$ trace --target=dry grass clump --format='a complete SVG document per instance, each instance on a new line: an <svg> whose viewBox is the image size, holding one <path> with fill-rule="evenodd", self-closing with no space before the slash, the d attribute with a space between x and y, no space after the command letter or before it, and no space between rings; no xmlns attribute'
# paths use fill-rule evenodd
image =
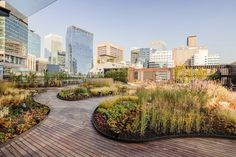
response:
<svg viewBox="0 0 236 157"><path fill-rule="evenodd" d="M87 80L79 86L84 87L85 87L89 89L94 88L105 87L109 87L114 83L113 79L105 78L101 78L103 79L93 79Z"/></svg>
<svg viewBox="0 0 236 157"><path fill-rule="evenodd" d="M1 84L1 88L0 103L0 107L7 106L17 106L21 104L30 94L31 93L27 90L19 89L15 88L11 85L8 83L2 82Z"/></svg>
<svg viewBox="0 0 236 157"><path fill-rule="evenodd" d="M5 142L9 139L14 138L15 136L20 134L31 128L33 126L43 120L49 111L49 108L33 101L28 90L24 90L15 88L14 87L13 85L7 82L0 82L0 144L4 143Z"/></svg>
<svg viewBox="0 0 236 157"><path fill-rule="evenodd" d="M137 90L137 100L131 99L119 101L119 103L115 103L117 98L103 102L99 108L98 111L102 116L99 121L105 126L126 136L133 135L148 136L176 135L189 134L198 134L236 135L236 112L233 108L235 105L235 94L216 83L205 81L197 81L187 84L157 84L147 88L141 88ZM128 118L124 122L116 117ZM108 124L104 121L108 119ZM131 106L130 110L127 106Z"/></svg>

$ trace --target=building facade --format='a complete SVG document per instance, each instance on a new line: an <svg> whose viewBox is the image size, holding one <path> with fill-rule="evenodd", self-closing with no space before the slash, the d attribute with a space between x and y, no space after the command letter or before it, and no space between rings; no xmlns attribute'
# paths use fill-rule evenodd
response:
<svg viewBox="0 0 236 157"><path fill-rule="evenodd" d="M28 49L27 51L28 43L28 25L27 18L17 10L10 5L6 2L4 1L0 1L0 6L9 10L11 10L10 16L8 17L0 17L0 66L1 64L3 68L4 66L4 70L10 70L16 68L26 68L26 63L27 55Z"/></svg>
<svg viewBox="0 0 236 157"><path fill-rule="evenodd" d="M102 43L96 46L98 47L96 48L97 54L97 62L98 64L105 61L106 59L107 61L108 62L118 63L124 61L124 49L121 47L117 45L113 44L106 42L108 43Z"/></svg>
<svg viewBox="0 0 236 157"><path fill-rule="evenodd" d="M142 48L138 49L135 49L131 50L131 64L142 64L143 66L143 67L147 68L148 66L148 64L150 59L150 55L151 53L156 51L155 49L151 48Z"/></svg>
<svg viewBox="0 0 236 157"><path fill-rule="evenodd" d="M187 39L187 46L190 47L197 47L198 45L198 41L197 36L189 36Z"/></svg>
<svg viewBox="0 0 236 157"><path fill-rule="evenodd" d="M94 74L95 75L99 74L104 75L105 73L105 69L122 69L131 67L129 63L125 62L114 63L110 62L108 62L104 63L98 64L90 70L90 74Z"/></svg>
<svg viewBox="0 0 236 157"><path fill-rule="evenodd" d="M199 49L198 53L197 53L192 56L191 65L192 66L199 66L208 65L208 49Z"/></svg>
<svg viewBox="0 0 236 157"><path fill-rule="evenodd" d="M184 66L182 65L189 66L195 66L214 65L219 65L220 63L220 56L218 55L210 55L209 52L208 48L205 46L200 46L198 45L197 36L189 36L187 39L187 46L173 49L173 57L175 66Z"/></svg>
<svg viewBox="0 0 236 157"><path fill-rule="evenodd" d="M172 53L172 51L154 51L150 53L150 55L149 66L147 67L152 68L170 68L174 67L174 63Z"/></svg>
<svg viewBox="0 0 236 157"><path fill-rule="evenodd" d="M198 41L197 36L189 36L187 39L187 46L183 47L175 48L173 50L173 58L175 66L183 66L183 65L187 66L196 65L196 66L201 65L207 65L208 59L208 48L205 46L200 46L198 45Z"/></svg>
<svg viewBox="0 0 236 157"><path fill-rule="evenodd" d="M64 51L58 51L58 64L60 68L60 71L65 72L67 72L65 65L66 57L66 52Z"/></svg>
<svg viewBox="0 0 236 157"><path fill-rule="evenodd" d="M192 63L193 59L193 56L196 55L195 59L196 58L200 58L199 57L199 56L195 54L197 54L205 52L208 52L208 48L204 46L200 46L196 47L182 47L173 49L173 57L175 66L180 66L184 65L189 66L193 64L194 64L196 63ZM205 58L200 57L202 59L205 61ZM202 56L201 54L200 56ZM201 62L203 62L202 60Z"/></svg>
<svg viewBox="0 0 236 157"><path fill-rule="evenodd" d="M53 64L57 65L58 63L58 53L59 51L63 51L63 38L61 36L54 34L50 34L46 36L45 37L45 41L44 45L45 49L45 53L44 58L48 58L50 63Z"/></svg>
<svg viewBox="0 0 236 157"><path fill-rule="evenodd" d="M142 81L168 81L173 80L173 69L169 68L145 68L139 69L133 68L129 68L128 75L128 80L129 82Z"/></svg>
<svg viewBox="0 0 236 157"><path fill-rule="evenodd" d="M36 60L36 71L40 73L43 73L46 69L47 71L47 66L49 63L48 59L42 58L40 58Z"/></svg>
<svg viewBox="0 0 236 157"><path fill-rule="evenodd" d="M93 34L80 28L73 26L71 26L67 28L66 41L66 66L70 74L75 74L79 73L86 74L92 69L93 63Z"/></svg>
<svg viewBox="0 0 236 157"><path fill-rule="evenodd" d="M41 56L41 37L32 30L28 30L28 53L36 56L36 58L40 58Z"/></svg>
<svg viewBox="0 0 236 157"><path fill-rule="evenodd" d="M36 71L36 56L31 54L28 54L27 57L27 63L26 64L28 69L32 71Z"/></svg>
<svg viewBox="0 0 236 157"><path fill-rule="evenodd" d="M209 55L208 58L208 65L220 65L220 60L221 62L220 57L220 56L216 54L217 55Z"/></svg>

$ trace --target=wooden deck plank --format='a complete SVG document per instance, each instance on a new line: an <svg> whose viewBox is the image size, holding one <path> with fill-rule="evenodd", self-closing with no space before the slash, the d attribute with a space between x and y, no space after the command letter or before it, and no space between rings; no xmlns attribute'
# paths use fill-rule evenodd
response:
<svg viewBox="0 0 236 157"><path fill-rule="evenodd" d="M25 153L26 151L28 155L29 153L29 156L35 157L39 157L40 155L39 156L38 152L33 151L31 148L24 144L26 142L22 142L22 141L20 137L17 142L16 140L16 144L22 148L24 151L25 149Z"/></svg>
<svg viewBox="0 0 236 157"><path fill-rule="evenodd" d="M95 140L96 142L96 144L94 145L92 145L93 146L92 149L96 149L97 147L99 148L98 151L101 150L104 152L107 152L108 154L112 154L115 152L111 152L110 153L109 148L111 149L115 146L106 145L105 142L106 141L97 141L97 140L93 138L90 140L88 136L86 135L81 136L77 137L78 136L72 136L74 134L71 134L71 139L77 139L77 141L79 141L83 140L83 143L88 145L85 146L89 147L90 144L90 147L92 143L94 143ZM56 130L57 132L62 134L63 136L63 133L66 134L68 133L63 131L66 131L64 130ZM115 156L116 155L125 155L123 154L119 154L120 152L116 152ZM99 145L99 142L103 142L102 144L104 145ZM125 150L123 150L121 149L121 152ZM69 138L69 136L66 137ZM85 140L84 138L86 136ZM98 147L101 146L103 147ZM151 156L150 154L149 156Z"/></svg>
<svg viewBox="0 0 236 157"><path fill-rule="evenodd" d="M58 147L53 143L49 141L47 140L49 139L45 139L41 138L44 136L42 135L40 136L38 136L38 138L39 142L43 142L40 144L44 143L48 146L46 147L50 147L50 150L54 156L58 156L59 157L64 156L65 157L66 156L64 152Z"/></svg>
<svg viewBox="0 0 236 157"><path fill-rule="evenodd" d="M5 156L10 157L14 157L13 153L10 152L7 148L8 147L5 147L1 149L1 150Z"/></svg>
<svg viewBox="0 0 236 157"><path fill-rule="evenodd" d="M160 152L159 150L158 155L154 152L153 154L152 150L147 150L145 146L144 148L146 149L139 149L140 147L139 143L138 145L137 143L135 148L133 143L131 148L130 146L127 150L127 144L125 144L123 148L122 146L120 149L121 152L123 152L125 153L121 155L123 155L127 154L127 152L134 154L132 155L137 154L141 153L140 152L145 155L152 156L162 156L160 155L164 156L162 155L169 156L173 156L173 154L169 155L167 153L165 148L165 152ZM93 138L87 136L86 133L87 132L82 132L84 136L79 138L82 138L86 136L86 139L84 140L88 140L89 139L93 141L93 140L97 141L96 144L97 145L100 143L98 142L103 142L100 144L104 145L105 148L107 148L107 150L112 149L112 147L115 147L113 146L112 145L110 149L109 147L111 144L112 143L107 143L107 144L105 143L109 140L105 139L105 141L102 141L93 137ZM63 126L56 126L60 129L59 132L67 131L65 127L64 130L62 130ZM73 138L77 138L75 135ZM175 156L179 156L177 153ZM170 149L167 151L171 151ZM177 149L173 150L176 151L176 150ZM184 151L182 150L181 150L182 152ZM68 127L67 125L66 127ZM96 148L95 146L94 148ZM181 156L183 156L182 154Z"/></svg>
<svg viewBox="0 0 236 157"><path fill-rule="evenodd" d="M19 152L22 156L26 157L30 157L32 155L28 154L28 152L27 152L22 148L15 142L13 142L12 141L11 146Z"/></svg>
<svg viewBox="0 0 236 157"><path fill-rule="evenodd" d="M80 155L87 156L93 156L98 154L98 151L95 155L95 153L88 149L85 149L87 148L83 146L85 145L81 145L81 142L83 142L82 140L78 141L74 141L73 139L70 139L68 135L65 135L65 137L60 136L56 136L55 133L57 133L54 129L53 132L52 132L48 130L46 132L43 130L39 130L44 133L49 132L49 133L53 133L55 134L51 135L54 140L60 140L56 142L58 142L67 143L66 140L67 142L69 138L70 143L68 143L68 146L73 147L76 149L76 148L80 150L81 152L79 153L84 153ZM75 147L76 144L79 147ZM39 132L38 134L40 134ZM45 136L47 136L46 134ZM49 136L48 138L50 138Z"/></svg>
<svg viewBox="0 0 236 157"><path fill-rule="evenodd" d="M45 154L48 156L59 156L54 153L56 153L54 149L48 145L40 141L41 140L43 139L39 138L39 136L28 135L26 138L28 139L26 140L28 140L39 148L40 151L41 149L44 153Z"/></svg>
<svg viewBox="0 0 236 157"><path fill-rule="evenodd" d="M25 138L27 137L25 137L20 140L20 141L26 145L28 147L34 152L37 152L39 156L44 157L48 156L43 152L42 153L41 149L39 149L36 147L35 146L33 142L31 141L27 141L29 140Z"/></svg>
<svg viewBox="0 0 236 157"><path fill-rule="evenodd" d="M74 147L70 147L69 143L70 145L70 143L65 142L67 141L60 141L54 138L53 139L53 135L50 136L45 134L43 135L45 136L40 138L43 140L47 140L52 143L62 143L60 144L55 145L59 148L58 149L64 150L62 151L67 153L65 154L68 156L75 156L79 154L81 155L85 155L86 154L81 154L78 150L74 149L70 149ZM35 133L35 135L32 135L32 137L36 135L40 135L39 133Z"/></svg>
<svg viewBox="0 0 236 157"><path fill-rule="evenodd" d="M21 153L17 151L14 147L10 146L8 147L6 147L14 156L19 157L24 157L20 154Z"/></svg>

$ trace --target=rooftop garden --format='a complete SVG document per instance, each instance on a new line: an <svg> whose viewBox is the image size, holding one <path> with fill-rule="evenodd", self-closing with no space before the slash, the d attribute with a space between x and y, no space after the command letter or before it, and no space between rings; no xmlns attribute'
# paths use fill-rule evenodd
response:
<svg viewBox="0 0 236 157"><path fill-rule="evenodd" d="M236 95L223 87L215 83L204 81L197 81L189 84L169 84L154 86L153 85L145 88L139 88L135 94L128 96L119 96L105 100L95 111L93 115L93 123L96 129L105 136L118 140L139 142L167 137L190 136L211 136L236 137Z"/></svg>

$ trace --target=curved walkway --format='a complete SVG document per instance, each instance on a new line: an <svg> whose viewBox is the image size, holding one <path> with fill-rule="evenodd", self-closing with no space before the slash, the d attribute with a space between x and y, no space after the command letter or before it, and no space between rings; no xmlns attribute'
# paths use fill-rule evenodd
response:
<svg viewBox="0 0 236 157"><path fill-rule="evenodd" d="M118 142L107 139L97 133L93 128L90 119L93 111L103 98L97 98L76 102L68 102L60 100L56 98L57 90L51 90L36 97L35 100L43 104L50 106L51 112L48 118L36 128L29 131L8 143L0 149L0 156L60 156L58 157L65 156L112 156L128 156L126 157L141 156L145 157L152 156L154 157L163 156L173 157L178 156L194 156L198 157L202 156L217 157L236 157L236 140L205 138L185 138L173 139L150 142L142 144L131 144Z"/></svg>

